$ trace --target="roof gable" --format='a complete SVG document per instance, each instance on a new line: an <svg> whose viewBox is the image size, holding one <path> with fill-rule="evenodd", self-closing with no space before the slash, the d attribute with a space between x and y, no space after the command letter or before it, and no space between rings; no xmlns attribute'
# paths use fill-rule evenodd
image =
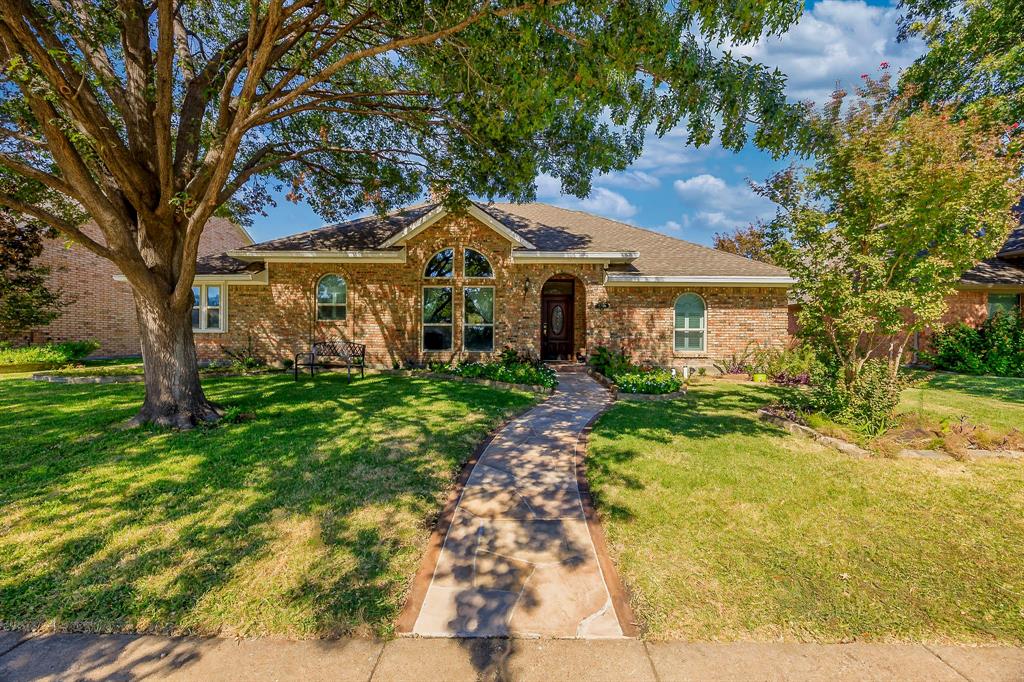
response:
<svg viewBox="0 0 1024 682"><path fill-rule="evenodd" d="M379 247L386 248L402 245L450 213L450 211L442 205L438 204L430 211L415 221L409 224L394 234ZM466 213L514 244L527 249L535 249L531 243L517 232L496 219L472 202L467 208Z"/></svg>

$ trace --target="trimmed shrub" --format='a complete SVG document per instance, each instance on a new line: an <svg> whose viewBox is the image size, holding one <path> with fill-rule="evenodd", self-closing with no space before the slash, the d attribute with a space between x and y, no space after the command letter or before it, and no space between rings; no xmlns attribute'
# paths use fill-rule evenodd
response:
<svg viewBox="0 0 1024 682"><path fill-rule="evenodd" d="M820 374L822 367L815 351L810 345L799 343L784 349L772 348L759 349L753 353L751 371L764 373L775 383L782 385L810 385L812 375Z"/></svg>
<svg viewBox="0 0 1024 682"><path fill-rule="evenodd" d="M74 363L89 355L101 346L95 341L70 341L66 342L14 347L9 344L0 345L0 366L11 365L36 364L45 364L56 367Z"/></svg>
<svg viewBox="0 0 1024 682"><path fill-rule="evenodd" d="M875 359L866 362L856 380L849 384L837 370L826 370L820 379L816 379L808 397L808 406L811 410L825 415L840 424L846 425L869 435L877 435L884 432L896 423L896 410L907 382L900 376L890 377L888 364L884 361Z"/></svg>
<svg viewBox="0 0 1024 682"><path fill-rule="evenodd" d="M427 368L432 372L470 378L481 378L489 380L554 388L558 383L555 371L543 364L535 361L513 349L507 348L500 353L500 360L492 362L476 362L454 365L447 363L430 363Z"/></svg>

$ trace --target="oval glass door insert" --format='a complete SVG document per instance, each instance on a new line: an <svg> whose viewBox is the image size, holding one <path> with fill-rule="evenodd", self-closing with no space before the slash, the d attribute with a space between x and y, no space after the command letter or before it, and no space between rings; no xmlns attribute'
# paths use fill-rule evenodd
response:
<svg viewBox="0 0 1024 682"><path fill-rule="evenodd" d="M564 324L564 313L562 305L558 304L553 307L551 317L552 333L557 335L562 332Z"/></svg>

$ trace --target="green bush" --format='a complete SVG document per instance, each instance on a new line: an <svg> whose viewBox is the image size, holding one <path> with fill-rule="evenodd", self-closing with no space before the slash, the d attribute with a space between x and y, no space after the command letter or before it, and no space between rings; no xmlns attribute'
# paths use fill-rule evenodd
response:
<svg viewBox="0 0 1024 682"><path fill-rule="evenodd" d="M15 347L9 344L0 345L0 366L30 364L46 364L54 366L62 366L76 362L84 358L99 348L99 344L93 341L68 341L70 342L52 343Z"/></svg>
<svg viewBox="0 0 1024 682"><path fill-rule="evenodd" d="M589 359L590 366L597 372L611 379L620 374L634 371L639 368L632 363L624 352L615 352L603 346L598 346Z"/></svg>
<svg viewBox="0 0 1024 682"><path fill-rule="evenodd" d="M636 394L664 394L678 391L682 385L680 380L664 369L656 369L649 371L618 373L614 379L616 386L620 392Z"/></svg>
<svg viewBox="0 0 1024 682"><path fill-rule="evenodd" d="M935 335L932 341L932 350L921 354L924 361L939 369L969 374L990 374L1013 377L1024 377L1024 320L1020 313L1008 313L1004 312L986 320L977 330L961 322L949 325Z"/></svg>
<svg viewBox="0 0 1024 682"><path fill-rule="evenodd" d="M548 388L554 388L558 383L555 371L543 364L532 360L512 349L507 348L501 352L500 360L492 362L474 362L457 365L439 362L429 363L427 368L432 372L446 374L468 378L480 378L503 382L542 386Z"/></svg>
<svg viewBox="0 0 1024 682"><path fill-rule="evenodd" d="M837 422L871 435L881 434L895 424L897 408L906 383L902 376L891 377L887 362L880 360L867 360L856 380L848 383L838 370L825 370L822 375L814 378L814 385L808 396L808 406L811 411L823 414Z"/></svg>
<svg viewBox="0 0 1024 682"><path fill-rule="evenodd" d="M784 385L806 385L810 383L812 375L821 373L821 364L814 349L808 344L800 343L784 349L774 348L759 349L752 354L751 365L751 371L765 373L773 382Z"/></svg>

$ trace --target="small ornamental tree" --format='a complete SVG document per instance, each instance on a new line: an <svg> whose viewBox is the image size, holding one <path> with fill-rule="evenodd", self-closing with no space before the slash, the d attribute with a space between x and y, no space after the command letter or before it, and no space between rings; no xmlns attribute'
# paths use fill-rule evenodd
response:
<svg viewBox="0 0 1024 682"><path fill-rule="evenodd" d="M0 205L49 224L73 241L114 262L134 290L145 366L145 401L136 420L186 426L217 416L200 387L189 315L197 246L206 221L216 213L242 219L264 206L278 184L290 189L289 199L307 201L328 220L371 207L378 212L421 195L429 187L445 188L453 208L468 195L532 200L538 173L553 174L572 195L585 196L594 171L621 169L639 154L647 130L663 133L682 122L693 144L709 143L717 131L725 147L738 150L748 139L777 152L802 136L802 108L786 104L782 74L716 48L723 43L741 44L786 30L802 12L803 0L726 3L704 0L682 3L606 0L335 0L0 0ZM79 228L87 218L96 222L103 239L95 240Z"/></svg>
<svg viewBox="0 0 1024 682"><path fill-rule="evenodd" d="M1020 149L1000 130L986 126L984 117L967 116L953 122L950 110L926 106L906 117L906 100L892 93L888 74L876 81L867 77L854 102L846 102L845 92L838 92L813 123L828 142L809 168L789 168L756 189L778 205L777 216L769 225L777 261L798 280L791 292L800 305L799 322L803 334L817 341L837 362L847 385L853 385L870 356L881 355L888 361L890 378L896 378L908 340L916 333L938 322L946 309L946 300L964 272L996 253L1017 221L1012 209L1022 192Z"/></svg>
<svg viewBox="0 0 1024 682"><path fill-rule="evenodd" d="M737 228L731 232L725 233L715 233L713 238L714 248L718 250L743 256L747 258L767 263L774 264L774 256L772 250L772 244L769 238L769 230L763 223L754 223L744 228Z"/></svg>
<svg viewBox="0 0 1024 682"><path fill-rule="evenodd" d="M44 237L52 236L52 229L35 222L18 224L9 211L0 211L0 339L13 338L31 328L46 325L60 315L64 303L61 295L49 289L47 285L49 270L32 262L42 253Z"/></svg>

